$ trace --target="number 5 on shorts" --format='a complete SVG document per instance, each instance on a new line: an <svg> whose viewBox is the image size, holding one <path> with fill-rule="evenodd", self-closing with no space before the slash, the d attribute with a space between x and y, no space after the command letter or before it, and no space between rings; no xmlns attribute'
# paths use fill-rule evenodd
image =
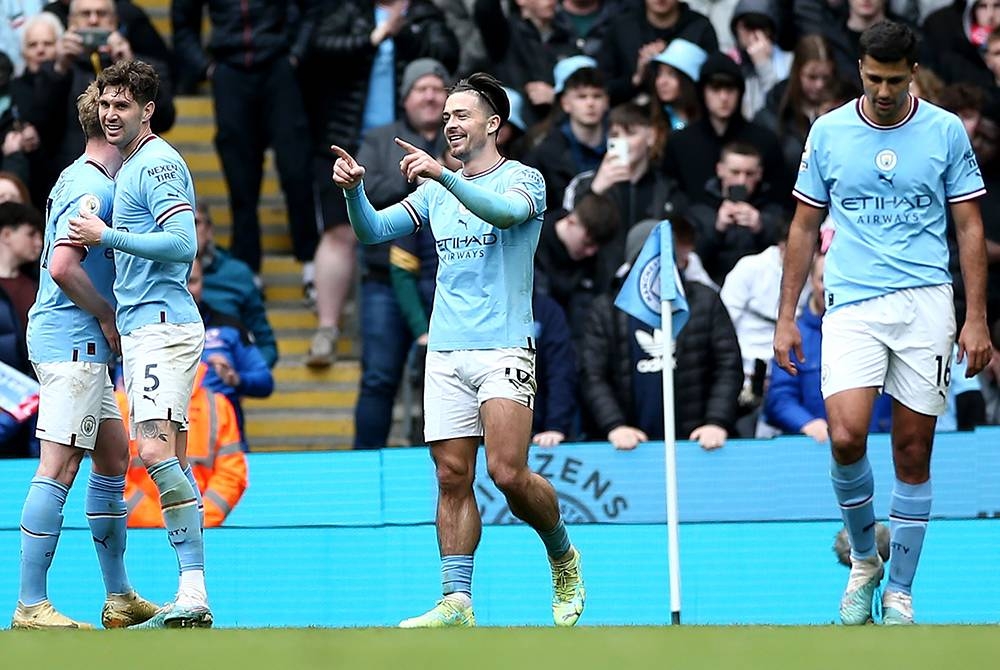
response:
<svg viewBox="0 0 1000 670"><path fill-rule="evenodd" d="M160 379L151 371L159 364L148 364L145 369L144 379L148 380L152 380L152 383L144 386L143 390L147 392L155 391L160 386Z"/></svg>

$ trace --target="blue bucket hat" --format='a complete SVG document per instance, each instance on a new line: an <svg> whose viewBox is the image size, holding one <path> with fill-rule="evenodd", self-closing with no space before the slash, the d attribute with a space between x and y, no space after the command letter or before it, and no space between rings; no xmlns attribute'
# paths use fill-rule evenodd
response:
<svg viewBox="0 0 1000 670"><path fill-rule="evenodd" d="M553 71L554 85L554 92L557 96L563 91L566 81L576 72L581 69L588 68L597 68L598 64L596 60L590 56L580 55L575 55L560 60L555 66Z"/></svg>
<svg viewBox="0 0 1000 670"><path fill-rule="evenodd" d="M694 84L698 82L701 68L708 56L706 51L692 42L682 39L674 39L663 52L654 57L653 61L671 66L691 79Z"/></svg>

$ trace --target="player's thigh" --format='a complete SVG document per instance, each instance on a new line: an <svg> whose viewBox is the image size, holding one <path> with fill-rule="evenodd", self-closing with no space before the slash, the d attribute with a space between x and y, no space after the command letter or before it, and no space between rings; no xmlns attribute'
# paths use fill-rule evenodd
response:
<svg viewBox="0 0 1000 670"><path fill-rule="evenodd" d="M145 421L160 420L176 423L180 430L187 430L187 413L196 373L204 343L204 328L201 322L182 324L150 324L122 337L125 386L129 405L131 433L133 438L137 436L137 425Z"/></svg>
<svg viewBox="0 0 1000 670"><path fill-rule="evenodd" d="M128 433L118 412L118 408L112 389L109 385L102 404L109 409L114 408L115 416L107 418L100 423L95 450L91 454L94 470L99 474L110 476L124 475L127 471L130 458Z"/></svg>
<svg viewBox="0 0 1000 670"><path fill-rule="evenodd" d="M425 364L424 399L424 439L429 443L456 438L481 437L483 432L476 389L461 372L466 352L460 351L428 351Z"/></svg>
<svg viewBox="0 0 1000 670"><path fill-rule="evenodd" d="M526 464L528 446L530 442L534 402L536 392L535 361L535 351L522 348L505 348L472 352L476 361L474 381L478 387L478 397L483 425L487 457L492 471L497 464L512 467L520 467Z"/></svg>
<svg viewBox="0 0 1000 670"><path fill-rule="evenodd" d="M39 385L39 403L36 436L41 440L92 451L97 443L98 429L103 420L122 418L114 399L107 365L91 362L67 362L33 363Z"/></svg>
<svg viewBox="0 0 1000 670"><path fill-rule="evenodd" d="M891 352L884 391L907 408L924 415L938 416L946 412L948 388L951 380L951 362L956 328L951 285L913 288L892 295L900 313L908 315L906 322L900 325L887 342Z"/></svg>
<svg viewBox="0 0 1000 670"><path fill-rule="evenodd" d="M459 437L430 442L430 452L435 465L436 473L440 488L447 490L470 490L475 477L476 462L480 438L476 437Z"/></svg>

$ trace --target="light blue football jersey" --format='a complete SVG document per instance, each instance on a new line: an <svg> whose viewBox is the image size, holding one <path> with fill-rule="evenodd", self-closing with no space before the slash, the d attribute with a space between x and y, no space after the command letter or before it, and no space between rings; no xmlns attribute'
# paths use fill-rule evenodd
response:
<svg viewBox="0 0 1000 670"><path fill-rule="evenodd" d="M114 194L114 179L102 165L83 154L61 173L47 200L45 230L37 297L29 313L27 343L30 360L37 363L80 361L107 363L112 354L96 318L79 307L67 296L51 277L48 267L54 248L71 244L68 239L69 220L85 209L105 221L111 220ZM113 286L115 275L113 250L102 246L84 247L85 253L82 264L95 288L111 305L115 305Z"/></svg>
<svg viewBox="0 0 1000 670"><path fill-rule="evenodd" d="M980 169L959 117L923 100L911 97L911 110L903 120L892 126L877 126L863 114L861 97L819 118L812 127L803 154L793 195L803 202L816 207L829 207L836 231L824 267L827 310L908 288L947 284L951 282L946 234L947 205L976 198L986 193Z"/></svg>
<svg viewBox="0 0 1000 670"><path fill-rule="evenodd" d="M534 349L534 320L532 314L533 260L540 234L545 203L545 182L538 171L515 161L503 159L491 169L472 176L458 174L459 178L473 181L478 186L495 190L498 194L514 192L524 197L530 206L528 219L507 229L497 228L473 214L438 181L428 180L402 202L417 226L429 225L435 238L439 262L434 300L429 329L429 349L436 351L522 347Z"/></svg>
<svg viewBox="0 0 1000 670"><path fill-rule="evenodd" d="M195 202L193 181L185 162L172 146L157 136L151 135L144 139L124 162L117 175L113 211L113 229L139 234L159 231L167 223L183 222L186 234L195 239L193 211ZM115 254L116 280L114 286L118 307L116 319L120 333L125 335L142 326L154 323L190 323L202 321L197 306L186 287L190 272L191 262L157 262L118 250Z"/></svg>

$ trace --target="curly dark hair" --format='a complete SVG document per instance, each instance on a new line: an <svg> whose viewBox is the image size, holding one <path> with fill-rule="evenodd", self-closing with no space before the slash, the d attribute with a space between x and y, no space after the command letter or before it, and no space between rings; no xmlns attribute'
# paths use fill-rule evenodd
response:
<svg viewBox="0 0 1000 670"><path fill-rule="evenodd" d="M129 91L140 106L154 100L158 92L159 78L157 72L151 65L139 60L125 60L116 63L102 71L97 78L97 86L102 95L106 88L110 87Z"/></svg>

